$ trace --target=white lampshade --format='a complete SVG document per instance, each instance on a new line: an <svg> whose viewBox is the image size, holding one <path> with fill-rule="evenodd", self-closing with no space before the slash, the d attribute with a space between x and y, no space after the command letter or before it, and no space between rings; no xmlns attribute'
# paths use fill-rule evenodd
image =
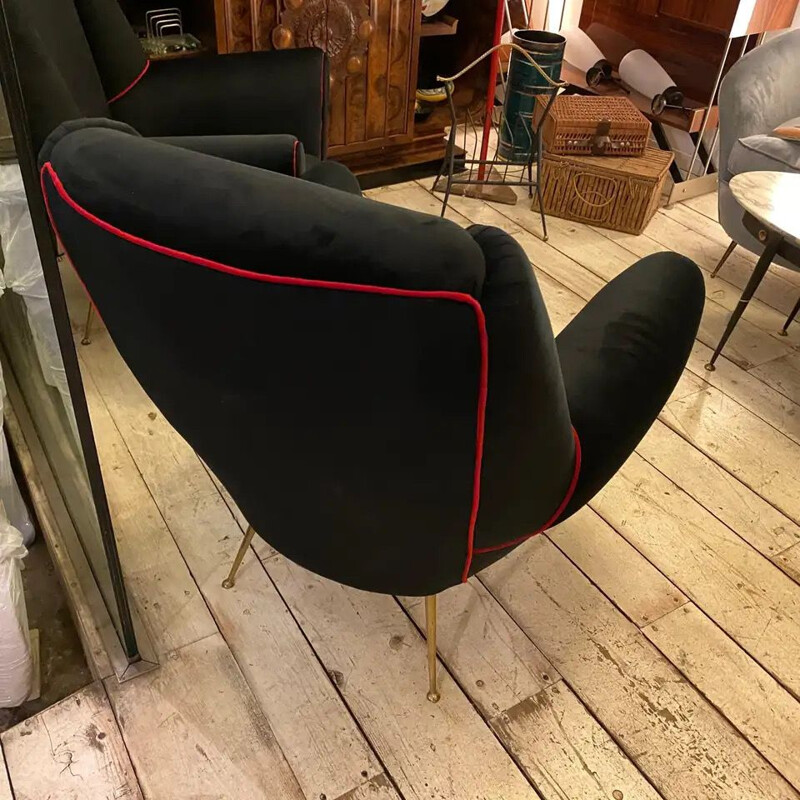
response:
<svg viewBox="0 0 800 800"><path fill-rule="evenodd" d="M564 58L567 63L584 73L586 73L600 62L605 61L605 57L598 47L584 31L576 27L566 29L559 31L566 40Z"/></svg>
<svg viewBox="0 0 800 800"><path fill-rule="evenodd" d="M631 51L624 56L619 66L619 75L623 81L636 91L650 99L662 94L675 86L675 82L657 61L649 54L642 50L638 49Z"/></svg>

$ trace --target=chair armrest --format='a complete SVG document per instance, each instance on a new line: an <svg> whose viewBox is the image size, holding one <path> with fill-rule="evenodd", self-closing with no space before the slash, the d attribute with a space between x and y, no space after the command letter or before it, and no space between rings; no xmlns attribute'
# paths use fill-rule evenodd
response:
<svg viewBox="0 0 800 800"><path fill-rule="evenodd" d="M355 175L343 164L333 161L323 161L315 163L309 163L307 170L301 173L301 177L305 180L359 196L361 196L361 188Z"/></svg>
<svg viewBox="0 0 800 800"><path fill-rule="evenodd" d="M299 139L307 153L324 158L327 136L328 63L324 52L314 48L232 54L225 56L152 62L139 81L110 105L114 117L131 125L146 137L290 134Z"/></svg>
<svg viewBox="0 0 800 800"><path fill-rule="evenodd" d="M294 136L283 134L265 135L181 136L153 137L156 141L235 162L296 177L301 176L305 171L305 159L303 145Z"/></svg>
<svg viewBox="0 0 800 800"><path fill-rule="evenodd" d="M704 284L698 266L679 254L663 252L647 256L617 276L594 296L557 337L556 341L572 423L581 439L582 461L578 484L561 520L568 517L591 499L616 473L651 426L669 398L686 364L699 324L704 304Z"/></svg>

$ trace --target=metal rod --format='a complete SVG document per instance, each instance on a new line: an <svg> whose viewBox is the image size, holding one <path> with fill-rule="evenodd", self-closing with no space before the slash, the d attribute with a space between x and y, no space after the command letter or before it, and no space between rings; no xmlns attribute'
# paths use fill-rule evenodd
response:
<svg viewBox="0 0 800 800"><path fill-rule="evenodd" d="M780 330L780 335L787 336L789 327L794 320L797 316L800 311L800 297L798 300L792 311L788 317L781 331Z"/></svg>
<svg viewBox="0 0 800 800"><path fill-rule="evenodd" d="M83 336L81 340L81 345L89 345L91 342L91 328L95 311L93 304L90 299L85 323Z"/></svg>
<svg viewBox="0 0 800 800"><path fill-rule="evenodd" d="M222 588L229 589L235 585L235 581L238 570L249 547L255 533L253 526L248 526L242 542L232 564L228 577L222 583Z"/></svg>
<svg viewBox="0 0 800 800"><path fill-rule="evenodd" d="M427 694L427 698L430 702L435 703L439 702L441 696L439 690L437 676L437 645L436 641L437 619L437 595L431 595L425 597L426 623L427 651L429 682L429 689Z"/></svg>
<svg viewBox="0 0 800 800"><path fill-rule="evenodd" d="M485 160L487 156L491 129L499 61L499 51L495 51L491 58L486 100L482 143L480 152L481 160ZM498 0L496 13L493 46L499 45L502 37L503 13L505 5L505 0ZM485 168L481 166L478 172L479 181L483 179Z"/></svg>
<svg viewBox="0 0 800 800"><path fill-rule="evenodd" d="M720 260L715 267L711 274L710 278L715 278L724 264L737 247L737 241L732 240Z"/></svg>
<svg viewBox="0 0 800 800"><path fill-rule="evenodd" d="M719 135L719 123L718 123L713 136L711 144L708 150L708 157L703 171L703 175L706 175L712 163L714 151ZM743 57L745 55L750 39L750 34L743 36L743 42L739 58Z"/></svg>
<svg viewBox="0 0 800 800"><path fill-rule="evenodd" d="M692 179L694 165L697 159L701 143L706 129L722 78L727 59L731 45L731 39L727 39L726 45L714 83L708 106L705 111L697 142L687 173L687 180Z"/></svg>
<svg viewBox="0 0 800 800"><path fill-rule="evenodd" d="M705 366L705 370L712 371L716 370L715 363L745 310L750 300L757 289L773 260L783 240L781 235L776 232L761 231L758 238L765 243L765 247L741 296L739 301L730 316L723 334L709 362Z"/></svg>
<svg viewBox="0 0 800 800"><path fill-rule="evenodd" d="M509 32L513 31L513 27L511 14L509 5L507 0L503 0L504 5L505 9L505 14Z"/></svg>

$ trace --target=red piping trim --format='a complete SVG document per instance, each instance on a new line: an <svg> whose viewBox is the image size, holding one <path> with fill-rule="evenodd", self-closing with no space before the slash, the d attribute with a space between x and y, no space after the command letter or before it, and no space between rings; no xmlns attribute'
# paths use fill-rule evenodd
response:
<svg viewBox="0 0 800 800"><path fill-rule="evenodd" d="M542 527L531 533L524 535L506 543L475 549L473 553L478 554L491 552L517 545L532 537L545 531L554 525L563 513L574 493L578 481L581 465L581 443L577 432L573 427L573 436L575 444L575 458L573 474L565 496L552 516Z"/></svg>
<svg viewBox="0 0 800 800"><path fill-rule="evenodd" d="M292 170L293 176L297 178L297 153L299 141L296 139L293 145Z"/></svg>
<svg viewBox="0 0 800 800"><path fill-rule="evenodd" d="M147 72L150 66L150 60L147 60L143 68L136 78L125 88L116 95L107 101L109 105L120 99L133 89L141 80Z"/></svg>
<svg viewBox="0 0 800 800"><path fill-rule="evenodd" d="M151 242L124 231L99 218L78 204L67 192L51 163L47 162L42 166L41 173L43 193L47 199L43 174L48 173L60 197L78 214L107 232L131 243L161 254L221 272L258 281L275 284L358 292L378 295L453 301L468 304L475 314L478 330L481 358L477 406L476 438L471 509L467 539L467 554L462 576L463 581L467 581L473 553L475 528L480 501L480 490L488 380L488 340L485 318L481 304L473 297L465 293L449 291L433 291L413 290L263 274L227 265ZM55 231L55 223L47 203L48 213Z"/></svg>
<svg viewBox="0 0 800 800"><path fill-rule="evenodd" d="M74 273L84 290L101 323L103 322L102 317L96 305L80 275L74 265L74 262L69 254L65 245L58 235L54 221L44 183L44 167L40 174L40 183L47 214L53 231L64 254L68 258Z"/></svg>

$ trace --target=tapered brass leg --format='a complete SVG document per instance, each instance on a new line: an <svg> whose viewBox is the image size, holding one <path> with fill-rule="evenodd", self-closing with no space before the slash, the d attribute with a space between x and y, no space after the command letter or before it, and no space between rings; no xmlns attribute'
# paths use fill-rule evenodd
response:
<svg viewBox="0 0 800 800"><path fill-rule="evenodd" d="M222 588L229 589L234 586L237 572L248 549L255 533L254 527L249 526L245 534L242 542L233 562L227 578L222 583Z"/></svg>
<svg viewBox="0 0 800 800"><path fill-rule="evenodd" d="M427 694L427 698L430 702L437 703L440 699L437 677L437 645L436 640L437 618L437 595L426 596L425 602L426 604L426 628L429 681L429 690Z"/></svg>
<svg viewBox="0 0 800 800"><path fill-rule="evenodd" d="M91 342L91 328L94 316L94 306L90 300L84 329L83 337L81 341L81 345L89 345Z"/></svg>

